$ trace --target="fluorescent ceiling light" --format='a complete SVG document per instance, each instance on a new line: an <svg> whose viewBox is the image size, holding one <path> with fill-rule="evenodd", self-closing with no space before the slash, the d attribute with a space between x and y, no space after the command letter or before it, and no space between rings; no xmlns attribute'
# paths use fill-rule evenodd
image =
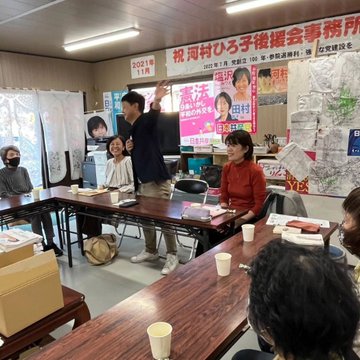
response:
<svg viewBox="0 0 360 360"><path fill-rule="evenodd" d="M233 5L231 5L226 8L226 13L231 14L256 8L270 5L281 2L287 0L253 0L251 1L242 2L240 3L238 2Z"/></svg>
<svg viewBox="0 0 360 360"><path fill-rule="evenodd" d="M116 31L85 39L63 45L64 49L69 52L74 51L81 49L100 45L120 40L137 36L140 32L134 28L125 29L120 31Z"/></svg>

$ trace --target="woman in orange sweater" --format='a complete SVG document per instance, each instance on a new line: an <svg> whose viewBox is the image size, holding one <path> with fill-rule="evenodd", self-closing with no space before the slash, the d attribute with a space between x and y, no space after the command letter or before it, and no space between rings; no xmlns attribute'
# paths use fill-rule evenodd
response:
<svg viewBox="0 0 360 360"><path fill-rule="evenodd" d="M239 209L248 211L235 223L235 229L245 222L250 222L254 221L256 216L261 212L266 195L266 182L264 174L260 166L259 166L252 161L253 149L253 144L249 133L243 130L236 130L226 137L225 142L227 145L228 161L223 167L221 183L221 198L220 196L221 207L226 208Z"/></svg>

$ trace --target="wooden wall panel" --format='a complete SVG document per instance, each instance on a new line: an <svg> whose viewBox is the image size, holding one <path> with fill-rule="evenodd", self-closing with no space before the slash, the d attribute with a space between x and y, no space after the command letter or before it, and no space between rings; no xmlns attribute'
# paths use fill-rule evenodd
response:
<svg viewBox="0 0 360 360"><path fill-rule="evenodd" d="M12 53L0 52L0 87L21 88L29 88L45 90L53 89L55 90L84 91L87 95L87 105L88 109L93 109L95 105L94 88L94 80L92 68L93 64L84 62L57 59Z"/></svg>

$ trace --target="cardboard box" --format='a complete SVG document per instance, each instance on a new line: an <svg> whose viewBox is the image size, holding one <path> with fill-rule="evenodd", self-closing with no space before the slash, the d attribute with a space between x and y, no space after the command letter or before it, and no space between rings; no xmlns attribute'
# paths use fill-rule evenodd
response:
<svg viewBox="0 0 360 360"><path fill-rule="evenodd" d="M34 248L33 244L29 244L24 246L11 250L13 251L5 252L0 252L0 268L7 266L22 260L30 257L34 255Z"/></svg>
<svg viewBox="0 0 360 360"><path fill-rule="evenodd" d="M0 268L0 334L9 337L30 325L54 312L64 306L62 290L57 262L53 251L49 251L33 256L24 259L11 264ZM6 254L12 256L15 250Z"/></svg>

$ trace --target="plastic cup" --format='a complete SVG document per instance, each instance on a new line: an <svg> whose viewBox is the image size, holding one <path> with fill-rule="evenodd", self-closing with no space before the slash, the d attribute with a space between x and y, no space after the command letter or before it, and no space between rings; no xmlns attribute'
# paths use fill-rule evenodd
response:
<svg viewBox="0 0 360 360"><path fill-rule="evenodd" d="M219 276L228 276L230 273L231 265L231 261L232 255L228 253L216 253L215 256L217 272Z"/></svg>
<svg viewBox="0 0 360 360"><path fill-rule="evenodd" d="M40 190L35 188L32 190L32 195L34 200L40 200Z"/></svg>
<svg viewBox="0 0 360 360"><path fill-rule="evenodd" d="M111 192L110 195L111 203L114 204L118 202L119 200L118 201L119 197L119 192L117 191L113 192Z"/></svg>
<svg viewBox="0 0 360 360"><path fill-rule="evenodd" d="M163 322L157 322L150 325L147 329L147 333L149 337L150 344L152 355L154 359L167 359L170 357L171 347L171 341L172 327L169 323Z"/></svg>
<svg viewBox="0 0 360 360"><path fill-rule="evenodd" d="M73 194L77 194L79 191L79 186L76 184L72 185L71 186L71 191Z"/></svg>
<svg viewBox="0 0 360 360"><path fill-rule="evenodd" d="M254 237L255 225L251 224L244 224L243 226L242 224L242 228L243 240L246 242L250 242L254 240Z"/></svg>

